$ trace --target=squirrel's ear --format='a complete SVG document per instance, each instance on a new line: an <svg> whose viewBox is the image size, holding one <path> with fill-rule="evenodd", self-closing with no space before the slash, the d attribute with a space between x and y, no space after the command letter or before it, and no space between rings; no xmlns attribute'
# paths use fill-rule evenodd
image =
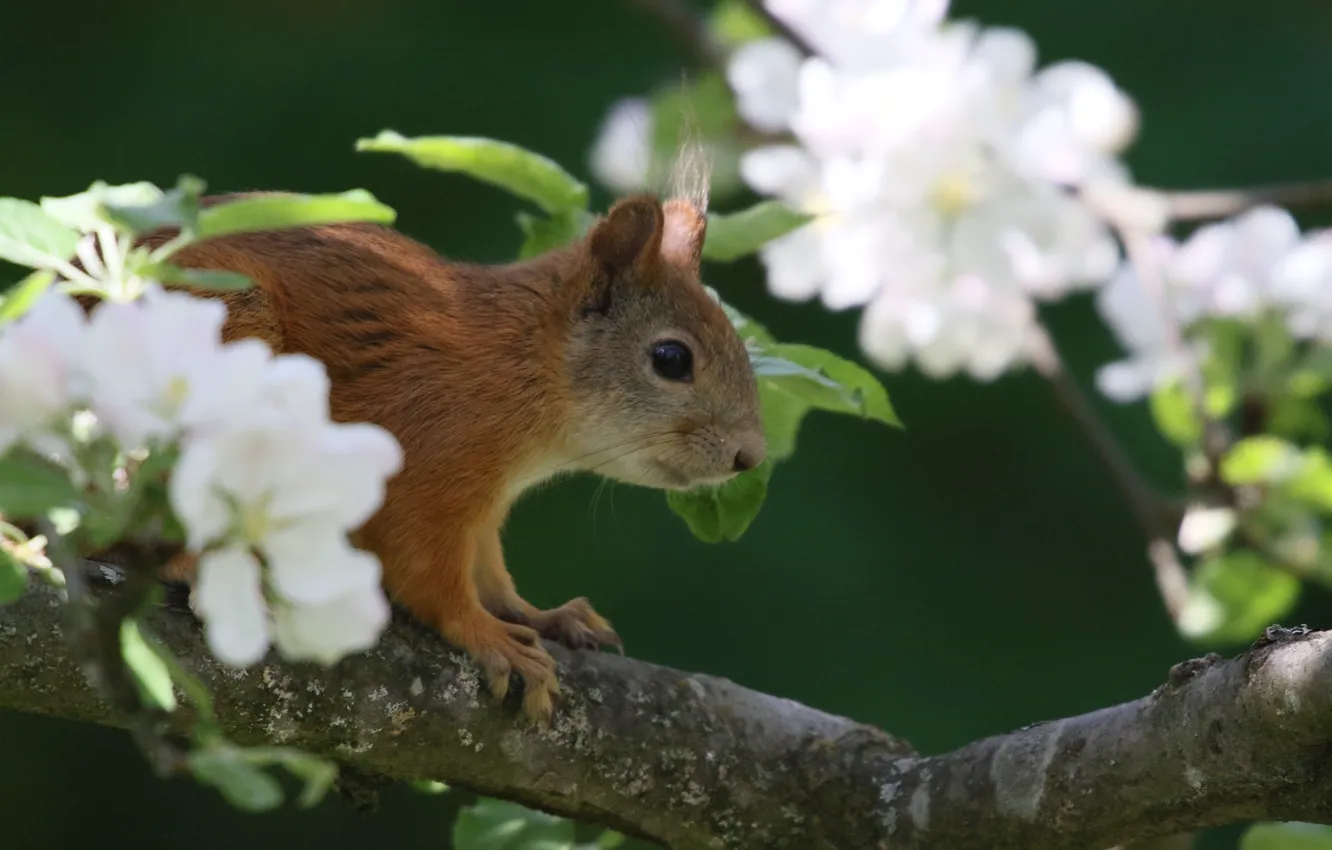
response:
<svg viewBox="0 0 1332 850"><path fill-rule="evenodd" d="M680 198L666 202L664 206L664 232L662 240L662 254L668 260L687 269L697 275L701 267L702 251L707 229L707 217L693 202Z"/></svg>
<svg viewBox="0 0 1332 850"><path fill-rule="evenodd" d="M664 216L661 205L655 197L640 195L623 199L613 205L605 219L593 227L589 239L589 253L603 280L613 280L632 270L651 273L660 259L663 234Z"/></svg>

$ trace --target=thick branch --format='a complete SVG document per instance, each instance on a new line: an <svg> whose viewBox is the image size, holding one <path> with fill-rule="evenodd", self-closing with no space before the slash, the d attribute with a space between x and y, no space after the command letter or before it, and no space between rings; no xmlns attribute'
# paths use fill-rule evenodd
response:
<svg viewBox="0 0 1332 850"><path fill-rule="evenodd" d="M553 650L559 661L565 699L552 728L540 731L520 718L514 697L503 707L492 706L475 665L411 622L396 622L375 650L328 671L274 660L241 673L211 662L195 620L185 611L163 607L150 620L155 632L212 687L225 731L240 743L284 743L338 759L360 771L398 779L436 779L576 818L597 821L677 848L950 848L1041 848L1080 850L1258 816L1332 823L1332 632L1298 636L1265 645L1234 661L1211 660L1172 671L1172 682L1139 701L991 738L938 757L917 758L904 742L864 725L706 676L685 673L617 656ZM61 635L62 613L55 590L36 585L18 603L0 609L0 708L119 726L86 682Z"/></svg>

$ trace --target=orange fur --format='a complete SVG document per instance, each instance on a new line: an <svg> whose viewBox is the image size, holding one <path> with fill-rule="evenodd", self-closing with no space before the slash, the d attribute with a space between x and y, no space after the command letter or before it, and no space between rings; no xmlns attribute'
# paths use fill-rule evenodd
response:
<svg viewBox="0 0 1332 850"><path fill-rule="evenodd" d="M620 643L615 631L583 598L546 611L522 600L504 563L499 533L512 501L527 487L559 471L595 468L586 458L611 454L611 434L671 445L633 463L615 456L605 463L622 478L642 472L652 486L670 487L723 478L763 458L753 375L726 317L697 283L697 255L706 221L685 206L666 213L655 199L626 199L578 243L525 262L491 267L449 262L395 230L357 223L234 235L190 246L172 260L182 266L237 271L256 281L254 290L217 294L229 307L223 338L260 337L277 352L302 352L324 362L330 378L330 408L335 421L372 421L390 430L404 448L403 468L389 483L382 508L353 535L353 542L379 556L389 596L480 662L497 697L505 695L513 671L525 681L524 709L532 718L549 718L558 689L554 661L537 638L546 637L581 649ZM646 369L617 362L643 356L631 344L619 349L617 322L675 329L696 342L699 376L690 388L652 384ZM631 419L616 412L645 394L645 413ZM175 578L193 574L189 556L168 566ZM157 232L143 241L159 245L173 234ZM683 451L692 466L671 466Z"/></svg>

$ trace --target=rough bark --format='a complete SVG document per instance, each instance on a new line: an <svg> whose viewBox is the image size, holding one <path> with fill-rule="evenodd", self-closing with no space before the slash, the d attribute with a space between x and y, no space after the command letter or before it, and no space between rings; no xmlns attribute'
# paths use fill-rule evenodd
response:
<svg viewBox="0 0 1332 850"><path fill-rule="evenodd" d="M610 654L572 653L555 646L565 698L551 729L536 729L518 714L515 694L503 707L492 704L474 664L413 623L397 620L375 650L327 670L270 659L244 672L211 661L195 619L186 611L164 605L151 619L155 632L212 687L225 731L239 743L284 743L337 759L357 771L399 779L435 779L575 818L593 820L676 848L797 848L801 850L891 848L1096 850L1118 844L1255 817L1332 823L1332 632L1278 631L1234 661L1213 656L1178 666L1158 690L1133 702L975 742L954 752L921 758L902 740L867 726L708 676L685 673ZM61 608L55 590L35 586L18 603L0 608L0 708L122 726L86 682L64 643Z"/></svg>

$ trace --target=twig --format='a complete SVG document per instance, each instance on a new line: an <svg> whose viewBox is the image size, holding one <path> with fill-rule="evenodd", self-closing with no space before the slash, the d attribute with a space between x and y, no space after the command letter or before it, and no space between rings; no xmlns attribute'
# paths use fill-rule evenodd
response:
<svg viewBox="0 0 1332 850"><path fill-rule="evenodd" d="M1097 413L1064 363L1048 331L1041 326L1032 346L1031 359L1034 368L1048 381L1061 405L1087 436L1112 477L1148 540L1147 556L1154 569L1157 586L1172 621L1176 622L1188 599L1188 582L1183 568L1175 554L1171 541L1182 515L1180 508L1162 495L1141 474L1116 438Z"/></svg>
<svg viewBox="0 0 1332 850"><path fill-rule="evenodd" d="M400 618L375 648L328 669L269 658L248 676L214 661L197 623L187 611L162 607L147 622L173 654L205 680L216 700L223 734L241 746L280 742L394 780L429 779L617 829L680 850L699 847L890 848L903 850L1085 850L1253 819L1332 821L1332 776L1325 757L1332 748L1332 632L1277 632L1234 661L1213 656L1175 667L1165 684L1139 700L986 738L948 753L922 757L899 739L861 724L711 677L664 668L618 655L550 648L560 667L562 698L551 729L539 729L521 717L517 692L502 707L491 704L476 666L433 634ZM59 617L54 589L36 584L22 599L0 609L0 708L113 725L125 723L79 675L69 647L52 629Z"/></svg>
<svg viewBox="0 0 1332 850"><path fill-rule="evenodd" d="M1139 523L1149 537L1172 534L1182 514L1179 508L1159 493L1141 474L1112 432L1105 424L1067 368L1051 336L1045 328L1041 326L1031 348L1031 361L1034 367L1051 385L1061 405L1083 430L1112 476Z"/></svg>
<svg viewBox="0 0 1332 850"><path fill-rule="evenodd" d="M48 557L64 576L66 592L66 626L72 631L68 638L87 682L106 696L114 710L122 717L140 748L159 776L167 776L176 772L183 764L183 755L162 735L165 719L163 713L144 705L133 677L125 662L121 646L121 629L123 621L135 612L158 586L154 573L147 569L135 569L119 575L115 592L96 595L92 593L80 559L74 556L65 540L45 518L37 523L47 542Z"/></svg>
<svg viewBox="0 0 1332 850"><path fill-rule="evenodd" d="M1189 221L1230 217L1254 206L1269 204L1286 207L1312 206L1332 204L1332 179L1272 184L1242 189L1237 189L1164 192L1168 216L1174 221Z"/></svg>
<svg viewBox="0 0 1332 850"><path fill-rule="evenodd" d="M805 57L815 56L817 52L807 40L769 10L763 0L745 0L745 5L761 18L780 35L794 46Z"/></svg>

